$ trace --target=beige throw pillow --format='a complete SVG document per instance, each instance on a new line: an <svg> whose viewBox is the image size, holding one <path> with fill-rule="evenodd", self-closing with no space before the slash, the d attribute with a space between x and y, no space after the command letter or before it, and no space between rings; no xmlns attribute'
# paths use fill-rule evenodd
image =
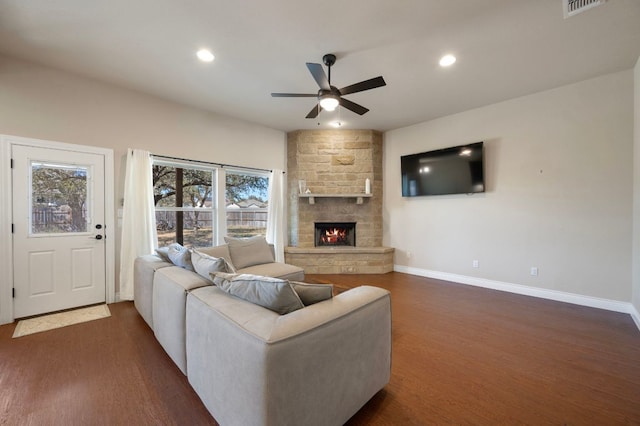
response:
<svg viewBox="0 0 640 426"><path fill-rule="evenodd" d="M266 308L283 315L294 311L303 308L304 305L288 281L275 278L259 276L247 274L229 274L218 272L210 274L214 283L222 290L234 296Z"/></svg>
<svg viewBox="0 0 640 426"><path fill-rule="evenodd" d="M234 238L226 236L225 240L228 245L229 252L231 257L231 261L237 270L256 265L275 262L275 259L270 247L263 235L249 238Z"/></svg>

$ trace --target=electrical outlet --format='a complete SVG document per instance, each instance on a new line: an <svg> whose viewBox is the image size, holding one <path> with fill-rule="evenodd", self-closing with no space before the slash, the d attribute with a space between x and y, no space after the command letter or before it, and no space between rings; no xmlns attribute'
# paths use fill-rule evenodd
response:
<svg viewBox="0 0 640 426"><path fill-rule="evenodd" d="M413 257L412 256L412 252L411 251L407 251L406 253L406 257L409 258Z"/></svg>
<svg viewBox="0 0 640 426"><path fill-rule="evenodd" d="M472 266L474 267L472 268L479 268L479 261L477 260L473 260Z"/></svg>
<svg viewBox="0 0 640 426"><path fill-rule="evenodd" d="M531 275L534 276L538 276L538 268L536 267L531 267L530 272Z"/></svg>

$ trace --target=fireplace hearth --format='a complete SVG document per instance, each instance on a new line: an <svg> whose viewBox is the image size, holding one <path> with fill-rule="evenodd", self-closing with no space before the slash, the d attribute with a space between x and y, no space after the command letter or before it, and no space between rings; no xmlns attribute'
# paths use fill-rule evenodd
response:
<svg viewBox="0 0 640 426"><path fill-rule="evenodd" d="M347 246L356 247L356 222L315 222L315 247Z"/></svg>

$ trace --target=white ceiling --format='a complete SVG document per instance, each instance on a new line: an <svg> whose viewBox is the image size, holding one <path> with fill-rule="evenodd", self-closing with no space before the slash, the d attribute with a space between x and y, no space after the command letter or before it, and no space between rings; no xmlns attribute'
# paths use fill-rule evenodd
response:
<svg viewBox="0 0 640 426"><path fill-rule="evenodd" d="M0 52L207 110L282 130L324 128L339 115L347 128L393 129L632 67L640 56L640 0L613 0L568 19L563 19L561 0L272 0L0 0ZM270 92L316 93L317 87L304 62L321 63L324 53L335 53L339 59L332 69L332 84L341 87L382 74L388 86L345 97L372 110L361 117L347 110L333 113L322 112L315 121L304 118L314 104L314 98L271 98ZM202 46L212 48L217 58L211 65L198 62L194 52ZM454 53L459 61L448 70L438 67L438 59L445 53Z"/></svg>

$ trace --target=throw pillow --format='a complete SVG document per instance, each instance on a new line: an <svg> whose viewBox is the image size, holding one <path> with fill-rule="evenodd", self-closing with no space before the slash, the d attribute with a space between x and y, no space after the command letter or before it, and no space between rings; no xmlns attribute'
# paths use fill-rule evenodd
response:
<svg viewBox="0 0 640 426"><path fill-rule="evenodd" d="M333 284L313 284L291 281L290 283L297 294L305 306L307 306L325 300L333 298Z"/></svg>
<svg viewBox="0 0 640 426"><path fill-rule="evenodd" d="M184 268L188 270L193 271L193 267L191 263L190 254L189 250L178 243L174 243L168 246L168 256L172 263L177 266Z"/></svg>
<svg viewBox="0 0 640 426"><path fill-rule="evenodd" d="M226 261L224 258L219 258L213 257L195 250L191 250L191 262L196 273L209 280L211 280L211 273L220 271L223 272L229 272L230 270Z"/></svg>
<svg viewBox="0 0 640 426"><path fill-rule="evenodd" d="M233 273L229 273L218 271L219 272L214 272L209 275L216 286L220 287L224 285L225 281L230 281L235 277L239 275L240 274Z"/></svg>
<svg viewBox="0 0 640 426"><path fill-rule="evenodd" d="M225 240L228 245L229 252L231 257L231 261L236 269L241 269L256 265L275 262L275 259L270 247L264 236L256 236L249 238L235 238L224 236Z"/></svg>
<svg viewBox="0 0 640 426"><path fill-rule="evenodd" d="M304 305L288 281L275 278L259 276L247 274L227 274L218 272L211 274L214 282L222 290L234 296L266 308L283 315L295 311L304 307Z"/></svg>
<svg viewBox="0 0 640 426"><path fill-rule="evenodd" d="M155 251L158 256L163 260L166 262L171 262L171 261L168 255L169 247L167 246L163 247L161 247L156 249Z"/></svg>

